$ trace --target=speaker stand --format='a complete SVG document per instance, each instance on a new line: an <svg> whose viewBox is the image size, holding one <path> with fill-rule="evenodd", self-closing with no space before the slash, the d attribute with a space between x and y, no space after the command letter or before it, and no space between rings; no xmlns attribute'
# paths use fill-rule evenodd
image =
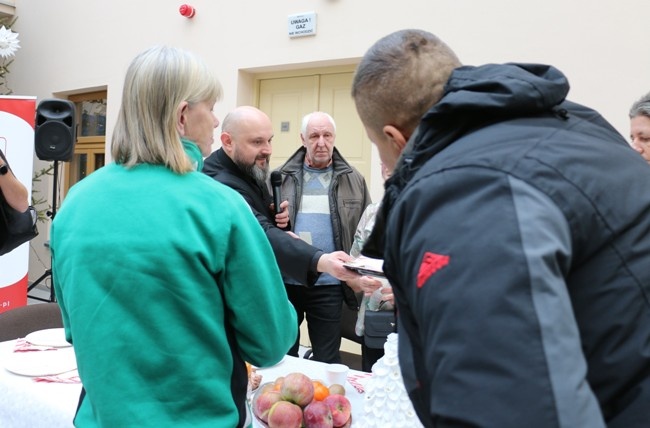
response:
<svg viewBox="0 0 650 428"><path fill-rule="evenodd" d="M38 300L44 302L56 302L56 297L55 295L53 283L50 284L50 296L48 300L44 298L31 295L29 295L29 292L39 284L45 280L46 278L51 277L52 273L51 269L47 269L41 277L40 277L28 287L28 297L30 299Z"/></svg>
<svg viewBox="0 0 650 428"><path fill-rule="evenodd" d="M41 276L28 287L27 292L27 298L46 302L56 302L55 290L54 287L52 273L52 269L48 268ZM29 292L39 284L49 277L52 279L50 286L50 294L49 299L29 295ZM47 216L53 220L56 214L57 189L58 181L58 160L55 160L53 170L53 195L52 210L47 212ZM51 257L50 259L50 266L51 264Z"/></svg>

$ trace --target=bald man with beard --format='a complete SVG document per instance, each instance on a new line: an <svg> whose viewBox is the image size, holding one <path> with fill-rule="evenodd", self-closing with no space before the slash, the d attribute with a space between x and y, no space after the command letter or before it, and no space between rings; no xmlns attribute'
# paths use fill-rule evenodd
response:
<svg viewBox="0 0 650 428"><path fill-rule="evenodd" d="M360 276L345 268L342 264L353 259L343 251L326 253L296 237L290 230L286 200L281 205L282 212L276 215L274 211L267 181L269 174L269 162L272 151L273 130L271 121L265 113L253 106L242 106L233 110L223 120L221 138L222 147L205 159L203 172L240 193L248 203L269 239L285 282L289 280L309 287L313 286L321 273L325 272L343 281L357 278Z"/></svg>

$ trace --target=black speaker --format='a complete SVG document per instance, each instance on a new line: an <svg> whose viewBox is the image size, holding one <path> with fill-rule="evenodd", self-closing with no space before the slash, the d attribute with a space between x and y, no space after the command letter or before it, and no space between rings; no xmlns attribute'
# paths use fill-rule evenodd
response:
<svg viewBox="0 0 650 428"><path fill-rule="evenodd" d="M39 102L36 112L35 137L35 151L38 158L45 161L68 161L72 159L76 140L75 109L75 104L68 100L56 99L46 99Z"/></svg>

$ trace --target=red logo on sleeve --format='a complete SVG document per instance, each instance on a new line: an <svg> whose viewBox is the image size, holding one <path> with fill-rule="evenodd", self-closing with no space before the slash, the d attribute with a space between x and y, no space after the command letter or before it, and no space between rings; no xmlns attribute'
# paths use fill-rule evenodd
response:
<svg viewBox="0 0 650 428"><path fill-rule="evenodd" d="M417 287L421 288L428 279L436 272L440 269L444 267L449 263L450 257L446 255L442 255L429 252L425 252L417 277Z"/></svg>

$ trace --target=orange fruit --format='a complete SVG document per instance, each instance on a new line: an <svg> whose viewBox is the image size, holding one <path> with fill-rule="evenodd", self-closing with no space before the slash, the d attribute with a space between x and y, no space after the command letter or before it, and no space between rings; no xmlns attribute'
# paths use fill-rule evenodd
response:
<svg viewBox="0 0 650 428"><path fill-rule="evenodd" d="M321 382L316 380L312 381L314 388L314 400L317 401L321 401L325 399L326 397L330 395L330 392L328 387Z"/></svg>

